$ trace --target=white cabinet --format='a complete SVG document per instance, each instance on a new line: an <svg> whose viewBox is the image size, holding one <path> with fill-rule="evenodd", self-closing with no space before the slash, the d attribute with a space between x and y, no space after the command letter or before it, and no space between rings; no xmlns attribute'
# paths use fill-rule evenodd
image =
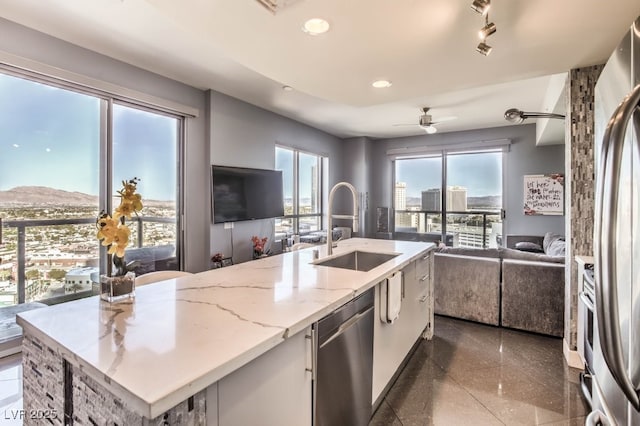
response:
<svg viewBox="0 0 640 426"><path fill-rule="evenodd" d="M433 331L433 289L431 272L432 268L432 252L425 252L419 259L414 261L402 270L403 274L403 294L399 317L392 323L385 323L380 320L381 299L380 295L381 285L376 285L375 294L374 337L373 372L372 402L375 404L398 369L416 341L421 336L425 338L431 338Z"/></svg>
<svg viewBox="0 0 640 426"><path fill-rule="evenodd" d="M433 278L433 252L429 251L422 254L420 258L415 261L415 268L414 283L408 282L405 285L407 298L410 300L409 306L416 310L410 309L415 319L413 323L415 328L415 333L423 333L422 337L428 339L433 338L434 311Z"/></svg>
<svg viewBox="0 0 640 426"><path fill-rule="evenodd" d="M311 362L311 340L305 337L312 335L309 328L293 336L238 370L221 379L217 384L218 408L217 412L218 422L208 418L208 425L230 426L273 425L312 425L312 387ZM208 402L214 400L215 384L208 389ZM209 415L209 404L207 410Z"/></svg>

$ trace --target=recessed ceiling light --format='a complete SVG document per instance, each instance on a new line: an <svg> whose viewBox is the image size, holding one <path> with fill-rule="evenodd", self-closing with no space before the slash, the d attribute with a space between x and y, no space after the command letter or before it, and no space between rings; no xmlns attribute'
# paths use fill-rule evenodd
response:
<svg viewBox="0 0 640 426"><path fill-rule="evenodd" d="M375 88L387 88L391 86L392 86L392 82L388 80L377 80L372 83L372 86Z"/></svg>
<svg viewBox="0 0 640 426"><path fill-rule="evenodd" d="M285 85L283 87L282 85L282 90L285 91L293 91L293 88L291 86Z"/></svg>
<svg viewBox="0 0 640 426"><path fill-rule="evenodd" d="M322 34L328 31L330 27L329 23L325 20L321 18L313 18L306 21L303 25L303 31L310 35L317 35Z"/></svg>

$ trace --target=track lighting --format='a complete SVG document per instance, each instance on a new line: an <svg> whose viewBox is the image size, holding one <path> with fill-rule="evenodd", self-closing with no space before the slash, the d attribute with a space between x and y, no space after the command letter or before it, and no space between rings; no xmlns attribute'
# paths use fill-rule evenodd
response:
<svg viewBox="0 0 640 426"><path fill-rule="evenodd" d="M490 7L490 0L474 0L472 4L472 9L478 13L483 15L487 13Z"/></svg>
<svg viewBox="0 0 640 426"><path fill-rule="evenodd" d="M493 23L486 23L486 24L483 28L479 30L479 35L480 39L484 40L489 36L495 33L497 30L495 23L491 22Z"/></svg>
<svg viewBox="0 0 640 426"><path fill-rule="evenodd" d="M525 119L530 118L544 118L565 119L565 115L553 113L531 112L524 112L516 108L512 108L505 111L504 116L505 119L510 122L516 124L522 123Z"/></svg>
<svg viewBox="0 0 640 426"><path fill-rule="evenodd" d="M476 48L476 51L481 54L485 56L488 56L490 53L492 49L492 47L486 44L485 41L480 42Z"/></svg>
<svg viewBox="0 0 640 426"><path fill-rule="evenodd" d="M477 12L483 14L485 18L485 25L479 30L478 35L482 41L476 46L476 51L484 56L488 56L493 48L486 43L486 39L497 31L496 23L491 22L490 24L489 19L488 10L490 6L490 0L474 0L472 4L472 8Z"/></svg>

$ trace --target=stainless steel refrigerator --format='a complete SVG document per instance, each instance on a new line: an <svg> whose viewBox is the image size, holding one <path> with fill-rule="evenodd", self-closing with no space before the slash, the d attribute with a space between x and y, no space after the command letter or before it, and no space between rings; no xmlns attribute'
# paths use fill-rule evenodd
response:
<svg viewBox="0 0 640 426"><path fill-rule="evenodd" d="M595 94L595 147L596 201L594 238L596 315L597 326L594 333L592 410L586 421L586 425L640 425L640 235L640 18L638 18L608 61L596 85Z"/></svg>

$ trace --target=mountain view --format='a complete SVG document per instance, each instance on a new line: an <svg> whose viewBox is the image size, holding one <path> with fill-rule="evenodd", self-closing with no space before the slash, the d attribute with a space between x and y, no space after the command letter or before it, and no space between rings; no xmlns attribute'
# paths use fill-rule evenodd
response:
<svg viewBox="0 0 640 426"><path fill-rule="evenodd" d="M42 186L20 186L4 191L0 191L0 209L8 207L19 207L36 206L40 207L49 206L66 206L77 207L98 206L98 196L77 192L73 192ZM143 204L150 206L164 206L175 203L171 201L148 200L143 198Z"/></svg>

